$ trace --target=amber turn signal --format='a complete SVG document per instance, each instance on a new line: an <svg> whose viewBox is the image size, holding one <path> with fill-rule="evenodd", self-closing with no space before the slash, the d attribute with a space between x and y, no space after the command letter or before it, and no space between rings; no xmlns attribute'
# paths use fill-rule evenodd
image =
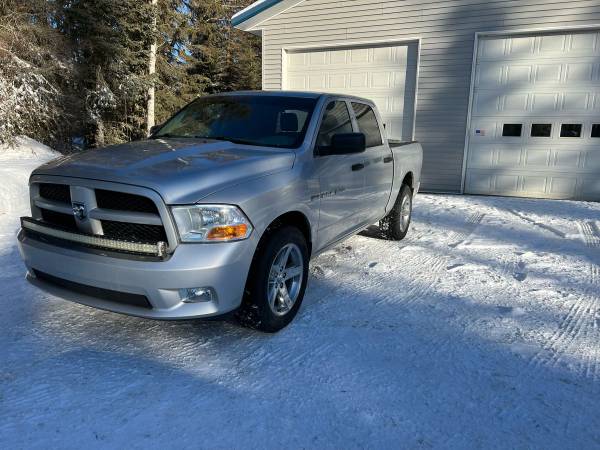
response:
<svg viewBox="0 0 600 450"><path fill-rule="evenodd" d="M248 230L248 226L245 224L236 224L238 225L218 226L213 228L207 233L206 239L212 241L224 241L242 239L246 237Z"/></svg>

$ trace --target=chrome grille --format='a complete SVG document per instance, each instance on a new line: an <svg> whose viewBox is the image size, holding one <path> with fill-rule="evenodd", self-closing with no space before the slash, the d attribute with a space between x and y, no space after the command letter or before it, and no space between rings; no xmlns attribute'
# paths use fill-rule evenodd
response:
<svg viewBox="0 0 600 450"><path fill-rule="evenodd" d="M161 241L165 242L168 240L163 226L130 223L111 221L102 220L103 235L108 238L142 243L155 243Z"/></svg>
<svg viewBox="0 0 600 450"><path fill-rule="evenodd" d="M61 213L46 209L41 209L41 213L42 219L45 223L55 225L63 229L66 229L72 231L79 231L74 216L72 215Z"/></svg>
<svg viewBox="0 0 600 450"><path fill-rule="evenodd" d="M55 201L61 203L70 204L71 202L70 189L68 185L61 184L39 183L39 195L43 198L51 201Z"/></svg>
<svg viewBox="0 0 600 450"><path fill-rule="evenodd" d="M97 204L99 208L123 211L141 212L144 213L158 214L157 208L153 201L146 197L138 195L100 189L95 190Z"/></svg>
<svg viewBox="0 0 600 450"><path fill-rule="evenodd" d="M177 246L177 238L167 208L156 193L147 189L105 182L99 182L84 180L75 180L71 186L61 179L59 183L46 182L51 177L41 177L32 180L31 190L33 218L42 221L46 226L91 236L96 236L123 242L158 245L168 253Z"/></svg>

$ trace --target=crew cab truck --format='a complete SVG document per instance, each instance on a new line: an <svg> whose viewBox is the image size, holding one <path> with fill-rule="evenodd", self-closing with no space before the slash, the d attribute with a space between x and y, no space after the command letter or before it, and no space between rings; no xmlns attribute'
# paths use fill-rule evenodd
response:
<svg viewBox="0 0 600 450"><path fill-rule="evenodd" d="M23 217L17 242L31 283L62 298L111 311L155 319L185 319L218 316L234 311L241 323L266 332L279 331L293 319L301 305L307 283L310 259L378 221L387 238L401 240L409 229L413 198L419 188L423 152L417 142L389 141L376 106L369 100L343 95L279 92L239 92L202 97L192 102L155 130L148 139L62 157L37 168L30 177L31 217Z"/></svg>

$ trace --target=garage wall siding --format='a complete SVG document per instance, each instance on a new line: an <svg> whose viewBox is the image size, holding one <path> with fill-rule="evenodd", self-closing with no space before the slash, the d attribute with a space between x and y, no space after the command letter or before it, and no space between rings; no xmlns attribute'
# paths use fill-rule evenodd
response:
<svg viewBox="0 0 600 450"><path fill-rule="evenodd" d="M385 1L350 0L344 1L306 0L255 27L263 30L263 88L276 91L282 87L282 48L326 46L343 42L350 44L358 42L421 38L415 137L423 144L424 151L423 189L427 191L460 192L475 32L522 30L552 27L561 28L572 26L600 24L600 0L555 1L551 0L486 1L476 0L444 1L395 0Z"/></svg>

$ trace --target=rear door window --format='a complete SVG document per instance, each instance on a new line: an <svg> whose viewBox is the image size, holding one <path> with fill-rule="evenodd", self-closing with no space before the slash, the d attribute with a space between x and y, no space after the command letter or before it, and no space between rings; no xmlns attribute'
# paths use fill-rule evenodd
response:
<svg viewBox="0 0 600 450"><path fill-rule="evenodd" d="M381 132L373 109L368 105L361 103L356 103L352 102L352 107L354 111L360 132L364 133L366 138L366 148L378 146L383 144Z"/></svg>

